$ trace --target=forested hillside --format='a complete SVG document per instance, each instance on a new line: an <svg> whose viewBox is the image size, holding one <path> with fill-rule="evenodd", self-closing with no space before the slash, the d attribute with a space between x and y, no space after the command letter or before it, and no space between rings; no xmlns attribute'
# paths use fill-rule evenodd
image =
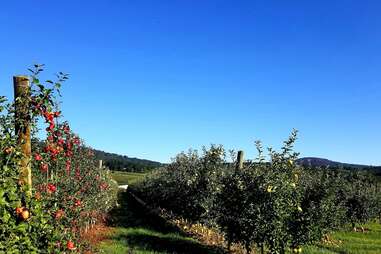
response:
<svg viewBox="0 0 381 254"><path fill-rule="evenodd" d="M109 153L102 151L98 150L94 150L95 155L98 160L103 160L105 166L106 166L112 170L124 171L133 172L146 172L159 167L163 165L162 163L143 159L133 158L123 155L113 154L115 153Z"/></svg>
<svg viewBox="0 0 381 254"><path fill-rule="evenodd" d="M356 170L365 170L370 171L378 175L381 175L381 166L375 166L356 164L352 164L334 161L328 160L328 159L313 157L303 157L305 158L301 158L296 161L297 164L305 167L314 168L318 167L325 168L335 169Z"/></svg>

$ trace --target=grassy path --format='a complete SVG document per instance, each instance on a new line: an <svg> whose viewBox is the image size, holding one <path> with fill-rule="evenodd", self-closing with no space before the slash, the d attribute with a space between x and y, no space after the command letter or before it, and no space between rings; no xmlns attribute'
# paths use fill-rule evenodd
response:
<svg viewBox="0 0 381 254"><path fill-rule="evenodd" d="M100 253L121 254L134 253L212 253L223 253L221 249L216 249L206 246L191 238L168 223L160 217L151 213L144 208L125 192L120 192L119 197L120 207L113 210L111 214L113 219L111 232L107 234L105 239L99 245Z"/></svg>
<svg viewBox="0 0 381 254"><path fill-rule="evenodd" d="M337 245L323 245L323 244L306 248L305 253L311 254L324 253L357 254L381 254L381 223L369 223L364 226L370 230L364 233L361 232L345 231L336 232L332 234L333 239L341 241L341 243Z"/></svg>
<svg viewBox="0 0 381 254"><path fill-rule="evenodd" d="M135 184L144 179L144 176L147 174L145 173L127 172L117 171L113 171L112 174L112 178L117 181L119 185L124 185L126 184L131 185Z"/></svg>

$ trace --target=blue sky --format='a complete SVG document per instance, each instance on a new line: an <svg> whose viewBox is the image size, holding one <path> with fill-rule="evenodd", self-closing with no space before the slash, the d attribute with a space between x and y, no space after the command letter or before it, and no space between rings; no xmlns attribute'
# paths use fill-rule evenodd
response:
<svg viewBox="0 0 381 254"><path fill-rule="evenodd" d="M294 127L300 131L296 149L304 156L318 156L345 162L381 165L381 74L381 3L377 1L244 1L199 0L147 1L143 0L117 1L40 1L4 1L0 7L0 92L12 98L12 75L26 73L26 69L33 63L46 63L45 77L50 78L58 71L68 72L72 76L63 88L63 112L75 131L92 147L111 152L166 162L177 153L191 147L196 148L213 143L222 144L231 149L244 149L249 158L255 157L254 140L261 139L265 145L277 148Z"/></svg>

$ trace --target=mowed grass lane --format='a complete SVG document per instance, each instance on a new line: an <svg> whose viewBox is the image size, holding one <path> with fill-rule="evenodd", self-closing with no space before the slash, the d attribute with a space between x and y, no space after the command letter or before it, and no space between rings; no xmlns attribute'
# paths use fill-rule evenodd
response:
<svg viewBox="0 0 381 254"><path fill-rule="evenodd" d="M222 250L209 247L202 244L196 240L189 237L183 232L166 221L139 204L133 197L126 192L119 192L119 200L120 206L112 210L110 214L111 220L111 230L105 236L103 241L98 244L99 253L116 254L126 254L130 253L137 254L156 253L160 254L169 253L187 253L191 254L200 253L224 253Z"/></svg>
<svg viewBox="0 0 381 254"><path fill-rule="evenodd" d="M126 184L130 185L130 186L138 183L143 180L147 173L142 173L128 172L116 171L112 171L112 173L111 174L113 179L120 185L126 185Z"/></svg>
<svg viewBox="0 0 381 254"><path fill-rule="evenodd" d="M381 224L378 222L369 223L363 226L370 230L365 232L356 232L349 230L336 232L332 234L332 238L337 241L337 240L342 241L336 245L330 244L322 244L314 246L306 247L305 252L303 253L311 254L324 253L357 254L381 254Z"/></svg>
<svg viewBox="0 0 381 254"><path fill-rule="evenodd" d="M140 254L153 253L163 254L168 253L224 253L223 250L211 248L202 244L196 240L189 237L182 231L170 224L162 218L143 207L133 198L127 192L119 191L118 198L119 207L114 208L110 213L110 230L105 237L103 241L98 244L99 253L121 254L134 253ZM139 173L114 171L111 176L117 181L119 185L123 185L127 184L130 186L137 184L144 179L146 173Z"/></svg>

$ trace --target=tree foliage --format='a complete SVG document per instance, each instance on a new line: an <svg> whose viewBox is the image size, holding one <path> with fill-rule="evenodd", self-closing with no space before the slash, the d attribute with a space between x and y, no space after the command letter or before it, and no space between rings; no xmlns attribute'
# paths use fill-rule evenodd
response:
<svg viewBox="0 0 381 254"><path fill-rule="evenodd" d="M265 160L261 143L255 142L259 153L255 161L246 161L242 170L236 168L237 161L228 162L225 149L221 146L212 145L209 149L204 148L200 156L195 150L179 154L170 165L149 175L136 189L140 196L153 205L168 209L178 215L194 221L200 221L218 228L224 235L228 245L239 243L243 245L249 253L252 248L258 247L262 252L275 253L284 253L289 248L296 253L301 252L301 246L321 240L324 235L350 223L354 225L380 215L380 190L373 176L359 171L352 173L342 170L307 169L296 164L298 153L294 152L293 146L296 140L297 132L293 131L279 152L269 148L269 161ZM235 151L229 153L235 158Z"/></svg>
<svg viewBox="0 0 381 254"><path fill-rule="evenodd" d="M27 106L25 118L30 120L32 129L32 157L30 163L32 171L32 195L27 194L29 187L20 175L20 161L24 158L19 146L18 135L14 128L16 121L23 121L21 125L25 123L24 118L15 117L15 103L8 103L3 96L0 101L0 243L0 253L50 253L83 252L86 247L85 243L80 241L80 236L85 227L99 219L114 205L117 187L106 170L98 168L94 155L90 149L84 145L78 136L71 131L68 122L61 122L61 113L58 106L57 99L61 85L69 76L59 73L55 82L49 80L42 84L38 77L42 69L42 65L36 65L31 74L32 84L30 94L15 101L22 101ZM38 129L39 121L43 120L46 127L44 132L46 139L40 140L36 137L43 131Z"/></svg>

